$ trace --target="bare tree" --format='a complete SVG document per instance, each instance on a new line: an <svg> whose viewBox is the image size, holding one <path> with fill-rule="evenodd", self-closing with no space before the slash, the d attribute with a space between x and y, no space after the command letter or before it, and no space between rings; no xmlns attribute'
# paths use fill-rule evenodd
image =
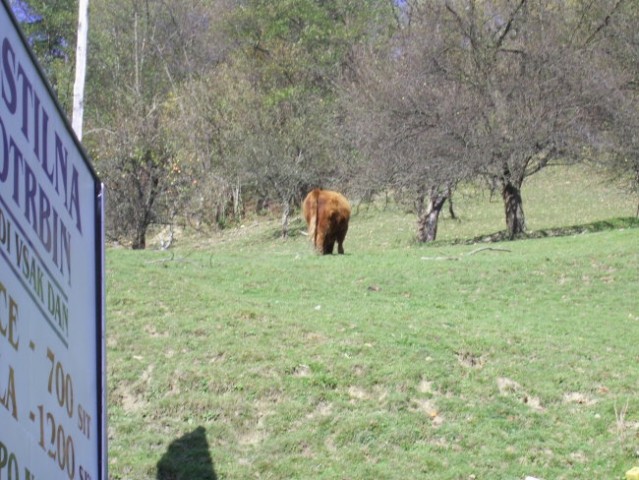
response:
<svg viewBox="0 0 639 480"><path fill-rule="evenodd" d="M282 213L281 224L282 237L287 237L290 217L311 188L318 187L335 186L338 168L338 160L334 154L332 115L332 106L312 95L303 95L299 97L290 97L285 101L258 111L258 123L246 137L248 144L252 147L247 168L259 186L279 201Z"/></svg>
<svg viewBox="0 0 639 480"><path fill-rule="evenodd" d="M639 129L639 42L636 34L639 23L639 6L637 2L616 0L614 15L600 16L599 24L593 24L593 34L586 39L593 51L597 67L590 79L594 87L601 90L597 96L600 98L601 112L605 119L605 139L599 149L602 154L598 157L614 176L615 179L624 181L635 195L639 194L639 138L636 133ZM636 214L639 218L639 201Z"/></svg>
<svg viewBox="0 0 639 480"><path fill-rule="evenodd" d="M89 120L85 138L109 191L107 214L108 234L119 239L130 240L133 248L145 248L147 228L154 223L168 223L181 208L176 202L185 198L182 193L192 186L192 173L171 129L174 125L173 120L182 100L179 93L182 83L207 71L217 61L219 47L207 48L211 39L209 35L217 10L211 10L201 2L183 2L179 3L123 0L91 0L95 19L91 33L93 40L91 54Z"/></svg>
<svg viewBox="0 0 639 480"><path fill-rule="evenodd" d="M464 178L483 176L500 183L508 235L511 239L525 232L526 224L523 206L522 187L527 178L554 163L578 161L587 147L599 141L603 118L600 112L601 86L591 82L593 50L588 48L589 38L595 38L610 23L605 19L617 14L619 0L595 7L593 3L575 6L567 2L549 4L540 0L447 0L440 2L410 2L410 18L396 36L389 50L366 57L360 64L359 81L349 92L360 90L354 123L375 171L385 173L387 183L395 188L410 186L418 192L418 199L429 197L426 215L420 217L418 238L425 241L434 238L434 225L446 195L446 187ZM583 22L585 13L591 21Z"/></svg>
<svg viewBox="0 0 639 480"><path fill-rule="evenodd" d="M245 8L239 10L234 22L240 47L233 64L244 71L251 87L250 96L256 99L252 109L243 119L244 159L247 171L252 177L258 190L277 199L282 209L282 235L287 236L289 218L293 210L311 187L324 186L335 187L351 152L341 149L340 136L336 134L340 123L335 101L335 80L347 67L352 42L380 29L379 18L385 18L381 12L389 13L389 4L384 0L356 0L340 1L333 0L321 2L248 1Z"/></svg>
<svg viewBox="0 0 639 480"><path fill-rule="evenodd" d="M404 25L385 48L361 48L355 58L355 76L346 84L343 98L347 111L351 137L364 156L357 178L361 191L391 189L397 193L408 194L413 200L418 217L417 226L417 237L420 242L436 240L438 217L456 184L472 174L473 167L468 148L472 138L469 126L474 115L474 101L467 86L457 81L446 67L448 45L443 30L445 19L443 5L432 3L418 11L417 6L405 13Z"/></svg>
<svg viewBox="0 0 639 480"><path fill-rule="evenodd" d="M477 158L477 172L500 181L508 234L511 239L527 230L521 191L524 180L556 161L578 160L581 147L589 141L591 129L589 114L593 100L584 81L588 72L586 52L570 40L570 12L551 8L544 2L521 0L514 2L497 2L446 1L459 57L453 66L461 81L473 91L479 115L474 117L472 148Z"/></svg>

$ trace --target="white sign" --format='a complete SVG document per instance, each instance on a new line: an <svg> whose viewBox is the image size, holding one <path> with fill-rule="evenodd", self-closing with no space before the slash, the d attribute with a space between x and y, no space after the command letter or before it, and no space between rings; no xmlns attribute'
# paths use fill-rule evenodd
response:
<svg viewBox="0 0 639 480"><path fill-rule="evenodd" d="M103 189L29 50L6 1L0 1L0 480L106 480L106 448L104 378L104 274Z"/></svg>

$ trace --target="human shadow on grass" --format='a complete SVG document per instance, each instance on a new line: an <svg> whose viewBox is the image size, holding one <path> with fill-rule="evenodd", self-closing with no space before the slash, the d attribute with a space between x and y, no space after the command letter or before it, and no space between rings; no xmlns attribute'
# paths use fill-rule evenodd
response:
<svg viewBox="0 0 639 480"><path fill-rule="evenodd" d="M165 453L157 463L157 480L217 480L217 476L215 472L213 462L209 452L209 446L204 427L200 426L193 431L173 441L169 446Z"/></svg>

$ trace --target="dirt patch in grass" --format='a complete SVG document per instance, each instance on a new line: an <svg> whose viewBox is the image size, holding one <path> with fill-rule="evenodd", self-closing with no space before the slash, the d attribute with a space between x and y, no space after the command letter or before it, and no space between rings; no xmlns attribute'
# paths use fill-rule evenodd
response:
<svg viewBox="0 0 639 480"><path fill-rule="evenodd" d="M539 398L528 394L518 382L507 378L501 377L497 379L498 389L501 395L512 397L524 404L528 406L533 410L539 412L543 412L544 409Z"/></svg>

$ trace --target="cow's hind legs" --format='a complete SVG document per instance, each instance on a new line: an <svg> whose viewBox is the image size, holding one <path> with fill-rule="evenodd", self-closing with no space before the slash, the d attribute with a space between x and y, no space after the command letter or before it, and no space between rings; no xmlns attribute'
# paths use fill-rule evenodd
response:
<svg viewBox="0 0 639 480"><path fill-rule="evenodd" d="M327 242L324 247L324 254L332 254L334 249L334 241L332 242Z"/></svg>

